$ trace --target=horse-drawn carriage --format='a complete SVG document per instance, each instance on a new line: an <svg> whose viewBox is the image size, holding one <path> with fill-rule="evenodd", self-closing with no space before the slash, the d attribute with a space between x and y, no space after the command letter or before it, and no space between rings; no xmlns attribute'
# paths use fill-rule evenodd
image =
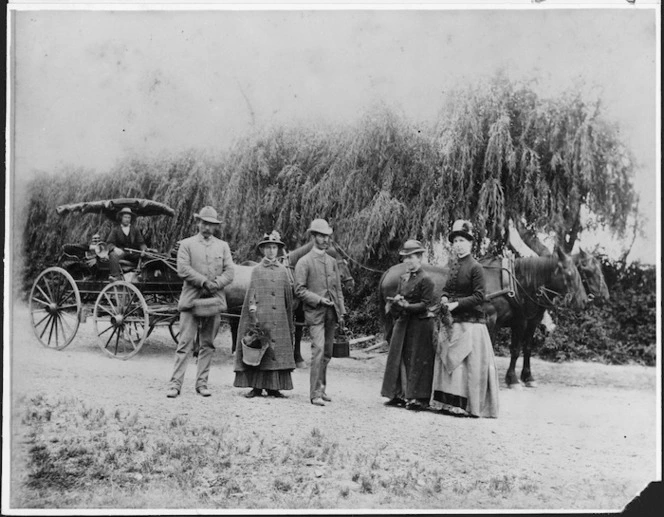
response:
<svg viewBox="0 0 664 517"><path fill-rule="evenodd" d="M39 341L46 347L61 350L72 342L81 323L92 317L100 348L112 358L127 359L138 353L148 337L157 326L168 326L171 335L176 341L178 317L177 304L183 281L177 276L175 252L164 254L148 249L137 262L120 260L124 279L109 282L108 250L105 243L93 238L92 244L65 244L57 266L47 268L37 276L30 293L29 307L33 329ZM56 210L61 217L70 214L103 214L113 221L119 210L128 206L138 216L174 216L174 210L163 204L149 200L130 198L78 203L60 206Z"/></svg>

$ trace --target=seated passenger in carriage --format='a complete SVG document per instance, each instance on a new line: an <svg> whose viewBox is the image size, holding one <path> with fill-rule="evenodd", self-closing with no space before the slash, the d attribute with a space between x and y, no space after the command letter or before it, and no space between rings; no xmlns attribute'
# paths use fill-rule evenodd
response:
<svg viewBox="0 0 664 517"><path fill-rule="evenodd" d="M120 224L111 230L106 240L109 254L110 280L115 281L122 280L123 276L122 273L121 260L137 263L147 249L143 236L139 229L132 224L137 217L130 208L126 207L119 211L116 217ZM129 251L127 249L140 250L140 253Z"/></svg>

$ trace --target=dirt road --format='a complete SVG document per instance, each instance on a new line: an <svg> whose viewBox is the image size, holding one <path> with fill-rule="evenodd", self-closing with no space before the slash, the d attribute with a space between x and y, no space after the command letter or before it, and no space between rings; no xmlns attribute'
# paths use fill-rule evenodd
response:
<svg viewBox="0 0 664 517"><path fill-rule="evenodd" d="M285 507L470 509L474 508L583 509L620 509L656 477L660 459L656 455L656 369L637 366L611 366L589 363L554 364L533 359L533 371L540 385L535 389L509 390L502 384L500 394L500 415L498 419L463 419L428 412L416 413L384 406L379 392L386 355L367 360L333 359L328 372L328 393L334 401L321 409L308 403L308 369L293 372L294 388L285 400L244 398L245 389L234 388L229 333L225 328L216 341L218 348L210 378L213 397L204 400L193 392L193 368L190 364L182 395L175 400L165 398L165 388L171 372L174 345L165 330L159 330L138 355L129 361L110 360L97 347L91 321L81 327L75 341L63 351L46 350L33 336L26 308L20 306L14 312L11 347L12 425L12 500L16 506L30 505L25 490L27 455L24 440L27 429L19 417L30 400L40 395L49 398L71 398L112 411L138 412L146 425L161 429L180 416L191 426L222 424L238 431L250 430L275 442L288 441L305 446L319 431L356 460L365 457L385 479L396 479L397 474L412 473L414 490L422 489L421 497L411 490L405 498L393 489L363 490L350 470L325 471L314 474L321 480L317 503L313 503L311 494L290 494ZM437 489L426 491L416 472L439 472ZM500 377L504 377L508 359L496 358ZM252 507L251 500L239 498L235 507ZM345 495L339 498L339 485ZM146 499L143 505L155 504Z"/></svg>

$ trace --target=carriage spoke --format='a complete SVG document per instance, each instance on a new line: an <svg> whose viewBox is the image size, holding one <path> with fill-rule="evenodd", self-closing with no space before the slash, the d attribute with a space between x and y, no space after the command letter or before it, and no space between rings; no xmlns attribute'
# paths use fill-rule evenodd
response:
<svg viewBox="0 0 664 517"><path fill-rule="evenodd" d="M59 325L59 318L56 313L56 316L54 317L55 335L55 339L56 347L60 346L59 345L59 335L58 331Z"/></svg>
<svg viewBox="0 0 664 517"><path fill-rule="evenodd" d="M59 310L62 311L66 310L67 309L76 308L79 306L76 304L71 304L67 305L64 305L59 307Z"/></svg>
<svg viewBox="0 0 664 517"><path fill-rule="evenodd" d="M116 335L117 328L112 325L107 328L107 329L100 333L99 334L100 336L105 332L110 329L112 329L114 330L111 334L107 341L106 340L105 348L107 348L112 340L114 335Z"/></svg>
<svg viewBox="0 0 664 517"><path fill-rule="evenodd" d="M104 306L100 304L99 306L98 306L100 310L102 310L108 314L110 316L115 316L115 313L110 311L109 309Z"/></svg>
<svg viewBox="0 0 664 517"><path fill-rule="evenodd" d="M124 314L124 316L125 318L131 315L137 311L143 309L138 305L134 307L129 311Z"/></svg>
<svg viewBox="0 0 664 517"><path fill-rule="evenodd" d="M49 321L47 321L39 337L40 341L44 335L46 331L49 327L49 324L52 318L52 315L50 314L47 316L49 317Z"/></svg>
<svg viewBox="0 0 664 517"><path fill-rule="evenodd" d="M105 333L114 328L115 327L111 324L105 329L98 333L98 336L101 336Z"/></svg>
<svg viewBox="0 0 664 517"><path fill-rule="evenodd" d="M115 312L111 313L110 311L109 314L113 315L117 314L117 307L116 307L108 296L108 295L105 291L104 295L109 305Z"/></svg>
<svg viewBox="0 0 664 517"><path fill-rule="evenodd" d="M115 351L115 355L117 355L118 351L119 340L120 336L120 330L118 327L118 331L116 334Z"/></svg>
<svg viewBox="0 0 664 517"><path fill-rule="evenodd" d="M51 322L51 324L49 332L48 340L49 346L50 344L52 339L53 331L55 326L54 321L55 323L55 317L52 317Z"/></svg>
<svg viewBox="0 0 664 517"><path fill-rule="evenodd" d="M46 306L50 305L49 303L36 297L37 296L33 296L32 300Z"/></svg>
<svg viewBox="0 0 664 517"><path fill-rule="evenodd" d="M50 316L50 313L47 312L45 316L38 322L34 324L34 327L37 327L45 320Z"/></svg>
<svg viewBox="0 0 664 517"><path fill-rule="evenodd" d="M47 283L45 280L45 285L47 290L49 294L47 297L49 299L55 301L55 297L53 295L53 291L52 293L51 288L48 281Z"/></svg>
<svg viewBox="0 0 664 517"><path fill-rule="evenodd" d="M52 283L53 293L53 299L55 303L59 305L63 288L62 284L59 278L58 277L54 277L51 283Z"/></svg>
<svg viewBox="0 0 664 517"><path fill-rule="evenodd" d="M127 342L131 345L134 350L138 347L135 343L135 339L132 335L132 330L130 326L126 330L127 338ZM136 338L137 340L138 338L138 333Z"/></svg>
<svg viewBox="0 0 664 517"><path fill-rule="evenodd" d="M50 299L48 294L45 293L42 288L38 285L36 285L36 287L41 293L44 297L44 298L48 300ZM50 304L50 302L47 302L47 304Z"/></svg>
<svg viewBox="0 0 664 517"><path fill-rule="evenodd" d="M63 304L73 296L75 295L75 292L73 290L69 290L66 295L65 297L60 300L60 303Z"/></svg>
<svg viewBox="0 0 664 517"><path fill-rule="evenodd" d="M73 333L73 330L71 326L66 321L64 317L64 315L60 314L59 317L60 323L63 330L63 336L64 334L64 326L66 325L71 334L72 331Z"/></svg>

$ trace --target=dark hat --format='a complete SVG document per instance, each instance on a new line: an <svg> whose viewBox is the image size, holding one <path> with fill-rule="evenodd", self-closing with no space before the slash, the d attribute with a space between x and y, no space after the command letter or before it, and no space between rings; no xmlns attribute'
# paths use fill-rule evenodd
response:
<svg viewBox="0 0 664 517"><path fill-rule="evenodd" d="M402 248L399 252L399 255L404 256L410 255L416 253L422 253L426 251L419 240L410 239L405 242Z"/></svg>
<svg viewBox="0 0 664 517"><path fill-rule="evenodd" d="M136 218L137 216L129 207L125 207L118 211L116 215L116 219L117 221L121 221L122 217L126 214L132 215L131 216L133 222Z"/></svg>
<svg viewBox="0 0 664 517"><path fill-rule="evenodd" d="M210 206L204 206L200 211L200 213L195 213L194 217L200 220L213 224L221 224L221 221L217 220L218 215L216 210Z"/></svg>
<svg viewBox="0 0 664 517"><path fill-rule="evenodd" d="M307 231L309 233L313 232L318 233L325 235L330 235L334 232L325 219L316 219L311 222L310 226Z"/></svg>
<svg viewBox="0 0 664 517"><path fill-rule="evenodd" d="M257 244L257 248L259 248L263 245L268 244L275 244L279 246L285 246L285 244L281 241L280 234L275 230L269 234L265 233L261 241Z"/></svg>
<svg viewBox="0 0 664 517"><path fill-rule="evenodd" d="M466 239L470 241L474 241L473 230L473 224L466 220L456 220L453 224L451 232L449 236L449 241L452 242L455 236L461 236Z"/></svg>

